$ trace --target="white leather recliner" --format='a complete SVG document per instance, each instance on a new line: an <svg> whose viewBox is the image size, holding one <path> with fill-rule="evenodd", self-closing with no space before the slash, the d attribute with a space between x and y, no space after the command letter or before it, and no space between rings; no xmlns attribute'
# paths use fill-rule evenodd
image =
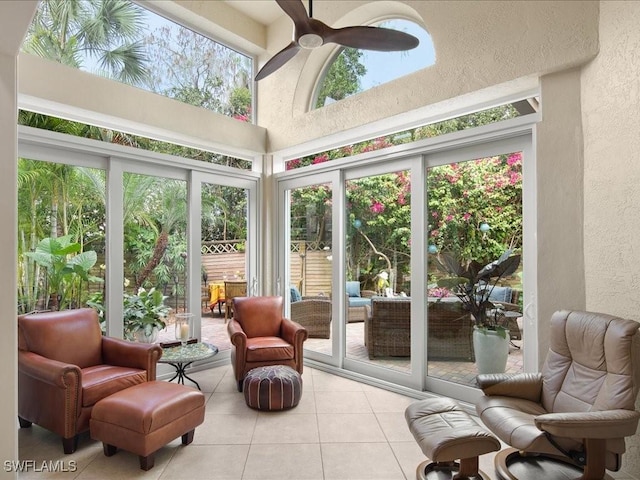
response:
<svg viewBox="0 0 640 480"><path fill-rule="evenodd" d="M616 471L620 469L621 457L625 450L624 437L634 435L640 418L640 413L635 410L635 403L640 385L640 338L638 322L597 313L572 311L559 311L552 316L550 330L550 347L542 372L538 374L486 374L477 376L477 380L484 394L476 406L477 412L486 426L504 442L515 448L504 450L495 457L496 470L502 478L525 478L525 475L510 473L516 463L520 464L516 470L521 471L526 458L536 458L536 454L563 458L582 469L582 479L601 479L605 474L605 469ZM542 465L535 459L536 469Z"/></svg>

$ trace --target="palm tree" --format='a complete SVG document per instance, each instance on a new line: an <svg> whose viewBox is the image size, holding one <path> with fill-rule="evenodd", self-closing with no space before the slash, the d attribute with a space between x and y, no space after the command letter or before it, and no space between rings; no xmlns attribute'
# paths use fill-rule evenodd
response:
<svg viewBox="0 0 640 480"><path fill-rule="evenodd" d="M84 68L134 86L140 84L147 78L146 57L141 39L144 27L144 10L130 2L122 0L43 0L33 20L23 46L24 51L77 68Z"/></svg>

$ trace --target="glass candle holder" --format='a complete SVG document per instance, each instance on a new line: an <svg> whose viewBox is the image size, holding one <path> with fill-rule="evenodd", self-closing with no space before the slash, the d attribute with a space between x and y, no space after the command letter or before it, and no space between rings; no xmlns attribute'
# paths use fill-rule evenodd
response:
<svg viewBox="0 0 640 480"><path fill-rule="evenodd" d="M185 346L192 335L192 323L193 313L180 313L175 315L175 336L176 340L180 341L183 347Z"/></svg>

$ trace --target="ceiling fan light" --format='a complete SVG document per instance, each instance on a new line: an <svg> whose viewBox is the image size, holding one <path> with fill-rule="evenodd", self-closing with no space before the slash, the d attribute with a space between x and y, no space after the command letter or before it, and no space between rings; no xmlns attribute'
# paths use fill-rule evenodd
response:
<svg viewBox="0 0 640 480"><path fill-rule="evenodd" d="M303 35L298 38L298 43L302 48L309 49L313 49L322 46L324 42L323 38L319 35L313 33L309 33Z"/></svg>

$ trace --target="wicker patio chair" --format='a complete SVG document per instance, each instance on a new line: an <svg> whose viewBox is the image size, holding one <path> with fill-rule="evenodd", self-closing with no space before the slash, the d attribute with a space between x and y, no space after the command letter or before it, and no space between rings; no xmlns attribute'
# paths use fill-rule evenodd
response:
<svg viewBox="0 0 640 480"><path fill-rule="evenodd" d="M291 319L306 328L309 338L330 338L331 316L332 305L328 297L321 297L317 296L312 298L303 296L303 300L291 303Z"/></svg>
<svg viewBox="0 0 640 480"><path fill-rule="evenodd" d="M472 336L473 332L473 325L468 311L465 310L462 303L457 301L451 302L439 301L429 303L428 312L428 342L427 351L429 360L450 360L475 361Z"/></svg>
<svg viewBox="0 0 640 480"><path fill-rule="evenodd" d="M373 297L371 307L365 321L365 343L370 358L389 356L410 356L410 335L411 305L409 297L397 297L393 298L379 297ZM428 317L428 360L444 360L475 361L472 338L473 326L468 313L464 308L461 302L433 302L429 304Z"/></svg>
<svg viewBox="0 0 640 480"><path fill-rule="evenodd" d="M388 356L410 356L410 331L411 303L409 297L388 298L384 297L371 297L371 307L365 306L366 313L365 320L365 342L368 352L369 358Z"/></svg>

